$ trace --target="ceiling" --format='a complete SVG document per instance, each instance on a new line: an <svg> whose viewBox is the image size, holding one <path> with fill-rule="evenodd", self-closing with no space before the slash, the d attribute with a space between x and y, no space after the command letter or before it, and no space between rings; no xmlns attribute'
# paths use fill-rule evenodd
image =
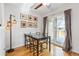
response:
<svg viewBox="0 0 79 59"><path fill-rule="evenodd" d="M36 13L40 15L44 15L58 8L64 4L65 3L50 3L48 6L44 5L43 5L37 9L33 9L39 4L41 3L5 3L7 4L15 6L20 8L22 11L31 10Z"/></svg>
<svg viewBox="0 0 79 59"><path fill-rule="evenodd" d="M46 6L44 6L44 5L39 8L35 10L36 12L42 15L44 15L60 7L65 3L50 3L50 5Z"/></svg>

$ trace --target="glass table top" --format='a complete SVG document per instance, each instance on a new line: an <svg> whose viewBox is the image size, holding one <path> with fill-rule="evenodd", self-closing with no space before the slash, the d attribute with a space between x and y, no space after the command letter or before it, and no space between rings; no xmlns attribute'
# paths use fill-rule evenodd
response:
<svg viewBox="0 0 79 59"><path fill-rule="evenodd" d="M30 36L36 39L47 39L48 37L49 36L40 35L28 34L25 35Z"/></svg>

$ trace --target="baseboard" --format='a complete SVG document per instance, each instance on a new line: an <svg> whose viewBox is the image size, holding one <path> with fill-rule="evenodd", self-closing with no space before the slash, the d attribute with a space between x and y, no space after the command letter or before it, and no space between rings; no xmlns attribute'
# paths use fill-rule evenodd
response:
<svg viewBox="0 0 79 59"><path fill-rule="evenodd" d="M74 53L79 54L79 52L74 50L71 51Z"/></svg>
<svg viewBox="0 0 79 59"><path fill-rule="evenodd" d="M21 47L19 46L24 46L24 44L19 44L21 45L13 46L13 48Z"/></svg>
<svg viewBox="0 0 79 59"><path fill-rule="evenodd" d="M18 47L24 46L24 44L19 44L21 45L13 46L13 50L14 49ZM6 48L6 51L10 49L8 48Z"/></svg>

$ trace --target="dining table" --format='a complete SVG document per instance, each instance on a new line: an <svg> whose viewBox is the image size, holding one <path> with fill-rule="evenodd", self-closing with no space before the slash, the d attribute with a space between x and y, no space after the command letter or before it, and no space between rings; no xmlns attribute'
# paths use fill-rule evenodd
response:
<svg viewBox="0 0 79 59"><path fill-rule="evenodd" d="M34 39L35 40L37 40L37 56L39 56L39 49L38 45L39 47L39 42L43 40L47 40L48 42L48 49L50 54L51 48L51 41L50 36L46 35L48 36L43 35L39 35L29 34L25 34L25 38L26 36L29 37L30 37ZM25 39L25 46L26 44L26 37Z"/></svg>

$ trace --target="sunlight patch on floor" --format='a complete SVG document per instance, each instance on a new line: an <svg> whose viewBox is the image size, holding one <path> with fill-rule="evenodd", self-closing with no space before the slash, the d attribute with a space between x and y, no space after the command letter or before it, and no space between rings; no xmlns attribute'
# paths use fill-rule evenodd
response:
<svg viewBox="0 0 79 59"><path fill-rule="evenodd" d="M50 55L53 56L64 56L64 52L63 52L62 48L52 45L51 48L52 46Z"/></svg>

